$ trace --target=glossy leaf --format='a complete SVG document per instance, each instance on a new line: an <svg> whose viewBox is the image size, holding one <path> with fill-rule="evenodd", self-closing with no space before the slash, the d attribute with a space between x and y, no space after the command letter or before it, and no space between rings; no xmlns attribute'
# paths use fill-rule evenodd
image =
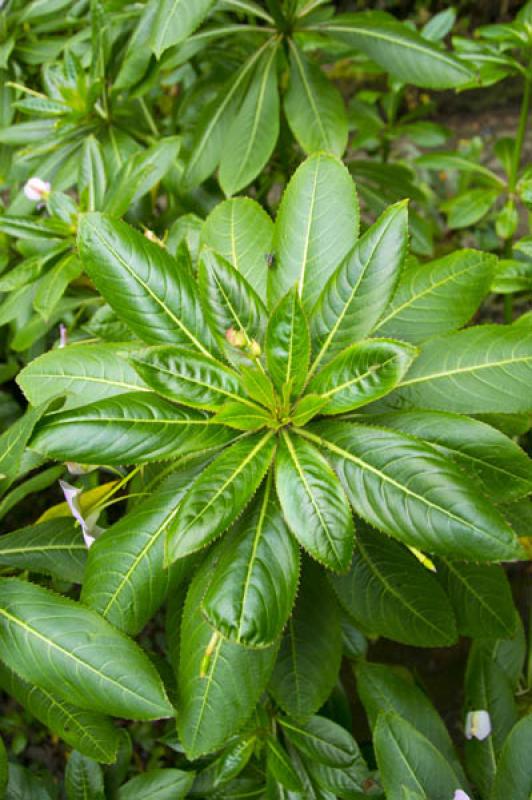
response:
<svg viewBox="0 0 532 800"><path fill-rule="evenodd" d="M131 779L120 788L117 795L117 800L147 800L147 798L153 798L157 800L181 800L186 797L194 781L195 773L191 771L186 772L178 769L164 768L149 770Z"/></svg>
<svg viewBox="0 0 532 800"><path fill-rule="evenodd" d="M532 791L532 776L529 763L530 749L530 743L532 735L532 717L528 714L513 727L506 740L501 753L491 795L489 800L506 800L510 797L514 800L528 800Z"/></svg>
<svg viewBox="0 0 532 800"><path fill-rule="evenodd" d="M270 432L263 434L253 434L236 443L215 459L191 485L168 529L166 559L170 563L203 548L229 527L247 505L259 486L271 462L275 446L274 440Z"/></svg>
<svg viewBox="0 0 532 800"><path fill-rule="evenodd" d="M283 787L291 791L301 791L303 787L300 777L292 765L289 756L280 743L274 737L268 737L266 744L267 748L267 769Z"/></svg>
<svg viewBox="0 0 532 800"><path fill-rule="evenodd" d="M370 426L327 422L313 427L314 433L304 435L323 449L339 475L354 510L371 524L408 545L427 552L480 561L492 561L516 558L519 553L519 546L513 533L502 517L453 462L419 440L391 431Z"/></svg>
<svg viewBox="0 0 532 800"><path fill-rule="evenodd" d="M153 4L157 9L151 32L151 46L158 60L164 51L186 39L201 23L212 7L214 0L196 0L192 5L182 0L162 0Z"/></svg>
<svg viewBox="0 0 532 800"><path fill-rule="evenodd" d="M291 720L282 718L279 721L284 734L290 742L308 758L331 767L346 767L352 764L357 758L359 753L358 746L349 732L340 725L324 716L313 716L303 726Z"/></svg>
<svg viewBox="0 0 532 800"><path fill-rule="evenodd" d="M121 634L94 612L74 602L35 585L13 578L3 578L0 582L0 637L4 662L25 680L82 708L132 719L156 719L173 715L173 710L167 698L160 678L151 662L138 645ZM113 659L108 658L112 648Z"/></svg>
<svg viewBox="0 0 532 800"><path fill-rule="evenodd" d="M105 800L103 773L101 768L98 763L78 752L74 751L70 756L68 760L65 772L65 789L67 800L85 800L85 798L91 798L91 800Z"/></svg>
<svg viewBox="0 0 532 800"><path fill-rule="evenodd" d="M0 565L52 575L62 580L79 583L83 580L87 551L80 528L72 518L56 519L25 527L4 535L0 536Z"/></svg>
<svg viewBox="0 0 532 800"><path fill-rule="evenodd" d="M289 291L272 312L268 324L266 335L265 345L268 370L277 389L280 393L284 385L290 387L291 396L297 396L303 387L306 376L310 354L310 340L307 322L297 291L293 288Z"/></svg>
<svg viewBox="0 0 532 800"><path fill-rule="evenodd" d="M9 766L9 778L6 796L6 800L24 800L31 797L31 800L51 800L51 796L41 779L28 769L12 762Z"/></svg>
<svg viewBox="0 0 532 800"><path fill-rule="evenodd" d="M270 646L282 632L293 606L299 578L299 550L287 528L271 488L269 481L265 489L230 534L225 537L217 548L217 562L212 578L202 602L202 610L207 619L223 636L240 644L256 647Z"/></svg>
<svg viewBox="0 0 532 800"><path fill-rule="evenodd" d="M78 181L80 196L85 202L85 206L88 211L95 211L101 208L107 184L107 179L102 149L100 143L92 134L86 137L83 145L82 154L79 166Z"/></svg>
<svg viewBox="0 0 532 800"><path fill-rule="evenodd" d="M8 428L0 437L0 493L4 493L19 476L19 466L35 426L46 410L47 404L41 404L40 406L28 408L25 413L14 422Z"/></svg>
<svg viewBox="0 0 532 800"><path fill-rule="evenodd" d="M317 449L307 441L284 433L276 457L276 482L277 492L285 519L292 532L299 542L312 556L330 569L341 571L346 569L350 562L353 548L354 528L351 512L344 492L340 483L327 462Z"/></svg>
<svg viewBox="0 0 532 800"><path fill-rule="evenodd" d="M240 431L255 431L265 427L275 428L276 424L271 415L267 410L250 402L245 400L239 401L229 401L219 410L213 418L213 422L225 425Z"/></svg>
<svg viewBox="0 0 532 800"><path fill-rule="evenodd" d="M354 245L358 234L359 216L358 205L354 184L347 170L335 157L321 153L310 157L296 170L285 191L276 220L274 239L275 264L269 272L268 292L271 305L276 304L295 284L306 312L311 310L328 279Z"/></svg>

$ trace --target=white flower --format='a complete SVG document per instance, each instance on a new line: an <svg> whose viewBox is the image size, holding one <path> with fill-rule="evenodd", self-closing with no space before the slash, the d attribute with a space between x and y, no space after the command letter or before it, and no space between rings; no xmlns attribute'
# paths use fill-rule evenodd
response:
<svg viewBox="0 0 532 800"><path fill-rule="evenodd" d="M44 181L38 177L34 176L27 181L24 187L24 194L29 200L36 201L40 201L47 198L51 190L51 183Z"/></svg>
<svg viewBox="0 0 532 800"><path fill-rule="evenodd" d="M460 789L459 789L454 792L453 800L471 800L471 799L467 793Z"/></svg>
<svg viewBox="0 0 532 800"><path fill-rule="evenodd" d="M59 483L63 492L66 501L74 518L79 522L85 543L88 549L94 543L96 536L103 530L95 525L99 511L94 515L90 515L85 519L82 512L80 501L82 490L71 485L64 481L60 480Z"/></svg>
<svg viewBox="0 0 532 800"><path fill-rule="evenodd" d="M465 735L467 739L477 738L481 742L490 735L492 729L490 716L487 710L475 710L467 713L465 727Z"/></svg>

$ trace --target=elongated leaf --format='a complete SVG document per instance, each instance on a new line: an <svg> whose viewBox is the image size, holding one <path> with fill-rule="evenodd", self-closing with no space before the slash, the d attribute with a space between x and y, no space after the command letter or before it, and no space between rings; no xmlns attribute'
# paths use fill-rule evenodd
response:
<svg viewBox="0 0 532 800"><path fill-rule="evenodd" d="M317 796L330 798L331 796L347 798L351 800L356 800L365 794L364 788L369 777L369 770L360 752L358 758L351 766L342 768L325 766L312 760L306 760L306 768L316 788Z"/></svg>
<svg viewBox="0 0 532 800"><path fill-rule="evenodd" d="M492 565L454 562L447 559L441 559L438 563L438 575L449 596L455 612L460 634L477 638L509 638L516 632L516 615L509 583L503 569L497 565Z"/></svg>
<svg viewBox="0 0 532 800"><path fill-rule="evenodd" d="M497 325L484 325L433 339L422 346L420 353L407 377L385 402L395 408L424 408L465 413L517 413L529 411L532 407L532 401L529 388L532 377L532 331Z"/></svg>
<svg viewBox="0 0 532 800"><path fill-rule="evenodd" d="M307 322L297 291L294 287L280 302L271 314L268 324L265 345L268 370L276 387L280 393L284 385L289 387L291 396L297 396L303 387L307 371L310 354L310 340Z"/></svg>
<svg viewBox="0 0 532 800"><path fill-rule="evenodd" d="M354 526L348 502L340 483L327 462L316 448L299 437L291 437L286 432L280 442L276 458L276 482L277 492L285 519L292 532L303 547L316 559L329 568L338 571L346 570L350 562L353 548Z"/></svg>
<svg viewBox="0 0 532 800"><path fill-rule="evenodd" d="M354 763L359 753L358 746L349 732L344 728L328 718L321 716L312 716L303 726L289 719L278 719L284 734L290 742L308 758L331 767L347 767Z"/></svg>
<svg viewBox="0 0 532 800"><path fill-rule="evenodd" d="M308 387L308 392L322 396L327 401L320 411L325 414L336 414L354 409L378 399L392 391L406 373L417 354L417 349L407 344L389 339L375 339L361 342L348 347L337 356L320 372L312 379Z"/></svg>
<svg viewBox="0 0 532 800"><path fill-rule="evenodd" d="M266 50L257 64L241 105L229 128L227 136L232 145L224 149L220 163L219 178L221 187L227 196L234 194L249 184L260 172L267 162L275 146L279 132L279 99L276 70L276 62L279 39L273 39L270 47Z"/></svg>
<svg viewBox="0 0 532 800"><path fill-rule="evenodd" d="M122 320L141 338L151 344L183 344L209 356L208 348L212 341L202 313L193 280L185 264L176 262L168 253L123 222L112 220L99 214L86 214L81 217L78 234L80 253L84 267L102 294Z"/></svg>
<svg viewBox="0 0 532 800"><path fill-rule="evenodd" d="M429 264L417 264L410 267L404 272L391 302L377 328L379 335L390 336L417 343L435 335L454 330L468 322L489 290L496 261L494 255L472 250L461 250L453 253Z"/></svg>
<svg viewBox="0 0 532 800"><path fill-rule="evenodd" d="M318 567L310 562L305 562L302 583L294 611L284 634L269 689L280 707L297 721L305 721L318 711L332 690L336 680L341 658L341 635L337 605Z"/></svg>
<svg viewBox="0 0 532 800"><path fill-rule="evenodd" d="M519 721L512 729L506 740L501 753L495 778L492 792L490 796L491 800L506 800L510 797L514 800L528 800L532 791L532 776L529 763L530 759L530 743L532 735L532 718L529 714Z"/></svg>
<svg viewBox="0 0 532 800"><path fill-rule="evenodd" d="M169 346L162 346L145 350L132 359L135 369L150 388L166 398L188 406L210 410L216 410L229 400L242 400L243 392L238 375L221 364L184 348Z"/></svg>
<svg viewBox="0 0 532 800"><path fill-rule="evenodd" d="M313 367L313 372L321 362L325 363L355 341L365 338L374 328L375 324L387 305L395 289L407 248L408 224L407 203L403 201L388 208L374 225L370 227L357 243L352 252L336 270L326 284L312 315L311 326L314 348L317 354Z"/></svg>
<svg viewBox="0 0 532 800"><path fill-rule="evenodd" d="M201 241L220 254L238 270L255 290L265 303L268 265L268 259L272 251L273 231L273 222L261 206L251 198L240 197L221 202L214 208L205 221L201 235Z"/></svg>
<svg viewBox="0 0 532 800"><path fill-rule="evenodd" d="M6 800L24 800L31 797L34 800L51 800L50 794L44 784L44 782L28 769L12 762L9 766L9 778L6 796Z"/></svg>
<svg viewBox="0 0 532 800"><path fill-rule="evenodd" d="M480 188L466 191L442 203L442 208L447 214L447 220L448 226L452 229L461 229L473 225L486 216L499 197L500 189L490 188Z"/></svg>
<svg viewBox="0 0 532 800"><path fill-rule="evenodd" d="M35 426L46 410L47 404L45 403L33 408L29 407L22 416L10 425L6 431L0 437L0 493L4 493L19 476L19 469L22 458Z"/></svg>
<svg viewBox="0 0 532 800"><path fill-rule="evenodd" d="M81 263L75 254L70 253L56 263L40 281L35 295L33 304L35 309L46 322L49 321L58 304L69 284L74 280L79 277L83 269Z"/></svg>
<svg viewBox="0 0 532 800"><path fill-rule="evenodd" d="M314 434L304 433L316 445L321 445L339 475L354 510L372 525L416 548L453 557L487 562L518 557L519 547L515 536L502 517L453 462L419 440L391 431L374 427L344 423L322 423L313 427Z"/></svg>
<svg viewBox="0 0 532 800"><path fill-rule="evenodd" d="M347 118L343 99L339 91L326 77L320 67L308 60L293 40L289 38L290 52L290 82L284 98L284 108L289 125L295 137L307 155L317 151L325 151L341 157L347 144L348 134Z"/></svg>
<svg viewBox="0 0 532 800"><path fill-rule="evenodd" d="M433 800L449 800L461 785L452 768L438 749L409 722L396 713L388 712L379 716L375 729L374 738L376 755L382 781L387 797L391 800L403 800L402 787L419 792L422 797L429 797Z"/></svg>
<svg viewBox="0 0 532 800"><path fill-rule="evenodd" d="M204 620L200 608L201 602L211 576L212 559L204 564L192 583L184 609L181 634L181 646L178 679L179 700L178 709L178 732L188 757L192 759L216 749L241 727L251 715L256 704L267 683L275 659L276 647L254 650L244 648L213 633L211 626Z"/></svg>
<svg viewBox="0 0 532 800"><path fill-rule="evenodd" d="M185 39L199 26L214 4L214 0L196 0L191 4L183 0L158 0L155 4L157 11L151 32L151 46L158 60L166 49L179 43Z"/></svg>
<svg viewBox="0 0 532 800"><path fill-rule="evenodd" d="M417 437L433 444L443 453L451 457L480 484L485 494L497 503L507 502L530 493L532 489L532 461L514 441L504 434L481 421L450 413L429 411L404 411L377 415L368 417L368 421L387 428L392 428Z"/></svg>
<svg viewBox="0 0 532 800"><path fill-rule="evenodd" d="M124 393L140 391L146 389L146 385L127 361L127 345L103 344L83 344L79 343L53 350L31 361L17 376L17 382L31 404L47 401L60 394L66 394L67 398L64 409L95 402L102 399Z"/></svg>
<svg viewBox="0 0 532 800"><path fill-rule="evenodd" d="M151 662L138 646L117 631L97 614L72 601L54 594L42 588L17 579L0 579L0 639L2 643L2 658L6 664L24 679L82 708L132 719L155 719L172 716L173 710L167 698L161 681ZM112 649L113 658L108 657Z"/></svg>
<svg viewBox="0 0 532 800"><path fill-rule="evenodd" d="M102 149L100 144L94 136L90 135L85 138L79 168L78 179L78 183L80 195L84 200L87 211L95 211L100 209L102 205L107 183L107 179Z"/></svg>
<svg viewBox="0 0 532 800"><path fill-rule="evenodd" d="M279 784L288 790L298 792L303 790L303 784L287 753L280 743L275 738L270 736L267 740L266 744L267 748L267 771L272 774Z"/></svg>
<svg viewBox="0 0 532 800"><path fill-rule="evenodd" d="M335 157L321 153L310 157L295 172L286 189L277 218L274 237L275 264L269 273L268 292L271 306L276 303L296 284L305 310L310 312L328 279L354 245L358 234L359 214L355 188L349 173Z"/></svg>
<svg viewBox="0 0 532 800"><path fill-rule="evenodd" d="M390 15L384 15L378 12L367 12L338 15L330 22L322 25L322 29L356 49L363 52L399 80L419 86L438 89L460 86L473 80L472 69L457 58L421 36L409 27L397 21Z"/></svg>
<svg viewBox="0 0 532 800"><path fill-rule="evenodd" d="M161 769L149 770L143 774L136 776L123 785L118 792L117 800L146 800L151 797L155 800L181 800L187 796L195 777L195 773L176 769Z"/></svg>
<svg viewBox="0 0 532 800"><path fill-rule="evenodd" d="M212 424L208 416L203 412L176 406L155 395L142 392L120 395L71 410L47 416L31 440L31 448L52 458L63 461L74 461L87 464L117 464L146 463L221 446L231 438L231 433L220 426Z"/></svg>
<svg viewBox="0 0 532 800"><path fill-rule="evenodd" d="M49 730L64 740L67 744L101 763L111 763L115 761L119 743L119 731L108 718L93 712L82 710L58 698L55 691L47 691L25 682L4 665L0 664L0 687L26 709Z"/></svg>
<svg viewBox="0 0 532 800"><path fill-rule="evenodd" d="M2 739L0 737L0 796L5 796L5 793L8 781L8 766L7 755L4 744Z"/></svg>
<svg viewBox="0 0 532 800"><path fill-rule="evenodd" d="M290 614L294 602L299 576L299 550L287 528L268 481L265 489L249 511L230 534L218 545L217 552L218 561L208 588L202 602L202 610L208 621L225 637L244 645L263 647L271 645L279 636Z"/></svg>
<svg viewBox="0 0 532 800"><path fill-rule="evenodd" d="M404 547L373 530L360 525L352 566L347 575L330 577L331 583L341 603L350 616L368 631L409 645L434 647L449 645L457 640L456 625L452 608L448 599L435 577Z"/></svg>
<svg viewBox="0 0 532 800"><path fill-rule="evenodd" d="M68 760L65 772L65 788L67 800L84 800L89 797L92 800L105 800L104 789L103 773L98 763L78 752L74 751L70 756Z"/></svg>
<svg viewBox="0 0 532 800"><path fill-rule="evenodd" d="M276 423L272 418L271 414L265 409L246 400L240 401L228 401L216 414L213 418L213 422L219 423L241 431L255 431L265 427L276 428Z"/></svg>
<svg viewBox="0 0 532 800"><path fill-rule="evenodd" d="M22 239L50 239L63 238L71 232L68 225L61 221L56 219L27 217L21 216L2 215L0 222L0 231L10 236Z"/></svg>
<svg viewBox="0 0 532 800"><path fill-rule="evenodd" d="M62 580L82 583L87 551L80 529L73 519L64 518L45 522L20 529L0 537L0 564L52 575Z"/></svg>
<svg viewBox="0 0 532 800"><path fill-rule="evenodd" d="M225 530L238 516L248 503L260 484L271 462L275 446L274 436L270 433L253 434L234 444L212 462L194 482L185 496L177 513L169 525L166 553L166 559L170 563L204 547Z"/></svg>
<svg viewBox="0 0 532 800"><path fill-rule="evenodd" d="M176 470L151 497L141 503L104 532L91 547L81 597L83 603L96 611L115 626L131 635L139 633L163 602L170 586L176 592L179 577L185 577L192 565L186 558L178 564L181 575L164 568L164 538L170 522L176 514L180 501L205 462L195 460Z"/></svg>

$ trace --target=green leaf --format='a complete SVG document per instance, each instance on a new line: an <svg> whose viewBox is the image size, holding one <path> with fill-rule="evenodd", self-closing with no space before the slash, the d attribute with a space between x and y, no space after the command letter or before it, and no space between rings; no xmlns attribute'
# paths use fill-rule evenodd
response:
<svg viewBox="0 0 532 800"><path fill-rule="evenodd" d="M2 657L7 666L29 682L83 708L130 719L149 720L173 715L173 710L167 698L160 678L149 659L136 643L126 638L94 612L74 602L35 585L13 578L1 578L0 583L0 640L2 644ZM113 659L108 657L112 649Z"/></svg>
<svg viewBox="0 0 532 800"><path fill-rule="evenodd" d="M435 335L455 330L468 322L489 290L496 259L490 254L472 250L461 250L427 264L413 264L403 273L393 299L377 327L379 335L390 336L417 343Z"/></svg>
<svg viewBox="0 0 532 800"><path fill-rule="evenodd" d="M87 551L80 529L73 519L63 518L51 520L19 529L0 537L0 565L47 574L63 580L82 583L85 566Z"/></svg>
<svg viewBox="0 0 532 800"><path fill-rule="evenodd" d="M0 493L4 493L18 477L20 463L35 426L46 410L48 404L44 403L36 407L29 407L22 416L10 425L6 431L0 437Z"/></svg>
<svg viewBox="0 0 532 800"><path fill-rule="evenodd" d="M309 775L315 786L319 797L324 796L328 798L331 796L344 798L348 800L359 800L365 796L365 783L369 776L369 771L365 762L360 753L357 761L348 767L339 768L326 766L314 761L307 761L306 765Z"/></svg>
<svg viewBox="0 0 532 800"><path fill-rule="evenodd" d="M217 412L213 418L214 422L225 425L240 431L255 431L265 427L275 428L276 424L271 415L267 410L245 400L239 401L229 401Z"/></svg>
<svg viewBox="0 0 532 800"><path fill-rule="evenodd" d="M88 135L84 141L78 175L78 184L80 196L87 211L95 211L101 208L107 185L107 179L102 149L100 143L93 135Z"/></svg>
<svg viewBox="0 0 532 800"><path fill-rule="evenodd" d="M312 369L313 373L323 359L325 363L354 342L365 338L374 328L377 321L388 304L395 289L407 248L408 238L408 211L406 202L402 201L388 208L374 225L367 230L357 243L352 252L335 271L326 284L315 308L311 320L311 329L316 356Z"/></svg>
<svg viewBox="0 0 532 800"><path fill-rule="evenodd" d="M248 396L258 403L273 411L277 409L278 401L273 384L268 376L262 368L262 365L255 367L240 366L239 372L242 384Z"/></svg>
<svg viewBox="0 0 532 800"><path fill-rule="evenodd" d="M164 51L186 39L202 22L209 12L215 0L196 0L191 4L183 0L158 0L154 3L157 11L151 32L150 45L158 60Z"/></svg>
<svg viewBox="0 0 532 800"><path fill-rule="evenodd" d="M62 461L74 461L86 464L140 464L205 450L225 444L231 437L231 433L212 423L205 412L176 406L154 394L142 392L120 395L71 410L48 415L39 426L30 443L31 448L51 458Z"/></svg>
<svg viewBox="0 0 532 800"><path fill-rule="evenodd" d="M311 562L306 561L300 590L292 616L289 621L283 637L269 688L276 701L286 713L298 721L305 721L318 711L329 695L336 681L341 659L341 634L337 604L319 568Z"/></svg>
<svg viewBox="0 0 532 800"><path fill-rule="evenodd" d="M84 800L89 797L92 800L105 800L103 774L102 770L98 763L78 752L74 751L70 756L68 760L65 772L65 789L67 800Z"/></svg>
<svg viewBox="0 0 532 800"><path fill-rule="evenodd" d="M315 447L299 437L291 437L284 431L276 457L276 488L286 522L294 535L311 556L330 569L341 571L347 569L352 556L354 533L353 520L347 499L340 483L328 463Z"/></svg>
<svg viewBox="0 0 532 800"><path fill-rule="evenodd" d="M391 431L370 426L326 422L313 426L314 433L303 432L309 440L322 447L338 473L355 512L371 524L408 545L428 552L484 562L516 558L520 554L517 539L502 517L453 462L420 440Z"/></svg>
<svg viewBox="0 0 532 800"><path fill-rule="evenodd" d="M57 219L2 215L0 218L0 232L19 239L36 239L40 240L59 239L63 238L72 233L70 226Z"/></svg>
<svg viewBox="0 0 532 800"><path fill-rule="evenodd" d="M272 644L280 635L292 610L299 578L299 550L287 528L268 481L265 488L253 506L218 546L216 552L217 563L212 578L202 602L202 610L209 623L225 637L243 645L255 647L266 647Z"/></svg>
<svg viewBox="0 0 532 800"><path fill-rule="evenodd" d="M469 66L440 47L431 43L409 27L395 20L392 16L370 11L366 13L356 13L337 15L333 20L322 25L321 29L355 49L362 52L399 80L422 87L440 89L457 87L470 82L475 77Z"/></svg>
<svg viewBox="0 0 532 800"><path fill-rule="evenodd" d="M340 353L321 371L312 379L308 387L308 392L322 396L327 401L320 411L324 414L336 414L352 410L376 400L392 391L405 375L417 354L417 349L408 344L388 339L370 339L352 345Z"/></svg>
<svg viewBox="0 0 532 800"><path fill-rule="evenodd" d="M192 582L184 609L181 633L181 647L178 674L179 703L178 708L178 733L188 758L193 759L217 749L242 726L251 715L267 683L275 658L276 648L251 650L229 641L213 631L210 625L204 620L200 607L206 589L210 580L213 565L211 557L202 567Z"/></svg>
<svg viewBox="0 0 532 800"><path fill-rule="evenodd" d="M290 37L290 78L288 88L284 97L284 108L289 126L302 149L308 154L318 151L325 151L341 157L347 145L348 133L347 118L342 95L324 74L321 68L307 59L295 42Z"/></svg>
<svg viewBox="0 0 532 800"><path fill-rule="evenodd" d="M9 778L6 796L6 800L25 800L25 798L31 798L31 800L51 800L51 797L42 780L36 776L28 769L14 763L9 763Z"/></svg>
<svg viewBox="0 0 532 800"><path fill-rule="evenodd" d="M113 83L113 89L130 89L140 82L146 73L153 57L149 44L154 23L158 8L158 4L154 2L148 2L143 8L135 28L129 39L127 46L118 66L118 73Z"/></svg>
<svg viewBox="0 0 532 800"><path fill-rule="evenodd" d="M389 712L379 715L374 734L374 745L382 782L388 800L404 800L404 795L400 793L403 786L433 800L449 800L461 785L452 768L438 749L408 721L395 713Z"/></svg>
<svg viewBox="0 0 532 800"><path fill-rule="evenodd" d="M60 259L46 274L40 281L34 298L33 305L35 309L45 321L49 321L65 291L71 282L79 277L83 270L81 263L75 254L69 253L65 257Z"/></svg>
<svg viewBox="0 0 532 800"><path fill-rule="evenodd" d="M228 130L227 138L231 145L223 149L219 172L220 185L227 196L231 196L249 184L261 171L268 161L277 141L279 130L279 98L277 82L276 65L279 38L274 38L256 65L241 105Z"/></svg>
<svg viewBox="0 0 532 800"><path fill-rule="evenodd" d="M456 625L452 608L448 599L435 577L404 547L373 530L361 525L357 535L356 547L350 571L346 576L331 576L330 581L342 605L352 618L368 631L409 645L429 647L453 645L457 638Z"/></svg>
<svg viewBox="0 0 532 800"><path fill-rule="evenodd" d="M25 682L5 666L0 663L0 686L34 717L54 734L60 737L70 746L101 763L109 764L115 762L119 743L119 731L109 719L93 712L82 710L58 698L55 690L47 691Z"/></svg>
<svg viewBox="0 0 532 800"><path fill-rule="evenodd" d="M201 549L226 530L242 511L255 493L271 463L275 447L272 431L264 434L252 434L235 443L214 460L194 482L185 496L176 515L169 525L166 552L166 558L169 563Z"/></svg>
<svg viewBox="0 0 532 800"><path fill-rule="evenodd" d="M266 333L265 345L268 370L278 391L282 391L284 385L290 388L290 396L298 396L303 387L306 377L310 354L310 340L307 322L297 291L294 287L279 303L273 311L270 317Z"/></svg>
<svg viewBox="0 0 532 800"><path fill-rule="evenodd" d="M448 226L453 229L460 229L473 225L481 220L487 214L498 198L500 193L500 189L484 189L472 189L456 196L442 203L441 207L447 214L447 218Z"/></svg>
<svg viewBox="0 0 532 800"><path fill-rule="evenodd" d="M300 792L304 789L301 779L291 763L289 756L280 743L270 735L266 740L267 754L267 769L282 786L291 791Z"/></svg>
<svg viewBox="0 0 532 800"><path fill-rule="evenodd" d="M185 264L177 262L164 250L124 223L94 213L81 216L78 237L81 258L85 269L116 314L142 339L150 344L179 344L188 346L210 357L208 347L212 345L212 338L204 319L193 280Z"/></svg>
<svg viewBox="0 0 532 800"><path fill-rule="evenodd" d="M474 173L486 179L489 183L497 185L502 188L505 184L497 174L486 167L464 156L451 152L438 152L425 154L416 159L416 164L427 169L431 170L441 171L456 170L460 172Z"/></svg>
<svg viewBox="0 0 532 800"><path fill-rule="evenodd" d="M142 501L96 539L90 549L81 598L82 602L96 611L116 627L131 635L138 634L162 604L170 587L176 592L178 583L177 578L186 577L194 564L185 558L177 566L181 573L164 568L164 542L168 526L176 514L181 500L193 480L204 465L204 461L195 459L190 464L176 465L176 471L147 499Z"/></svg>
<svg viewBox="0 0 532 800"><path fill-rule="evenodd" d="M200 408L215 411L229 400L242 400L243 393L238 375L223 365L187 349L168 345L147 349L134 356L132 362L135 369L148 386L159 394L175 402L196 408Z"/></svg>
<svg viewBox="0 0 532 800"><path fill-rule="evenodd" d="M290 418L294 426L299 427L303 427L315 416L319 413L328 400L318 395L308 394L298 400L290 414Z"/></svg>
<svg viewBox="0 0 532 800"><path fill-rule="evenodd" d="M358 234L359 212L354 183L346 168L333 156L320 153L307 159L294 173L285 191L276 221L274 238L275 264L269 272L268 292L271 305L275 304L296 284L303 306L307 312L311 310L330 276L354 245Z"/></svg>
<svg viewBox="0 0 532 800"><path fill-rule="evenodd" d="M529 766L530 756L530 743L532 736L532 717L528 714L513 727L504 744L499 760L490 800L528 800L532 791L532 777Z"/></svg>
<svg viewBox="0 0 532 800"><path fill-rule="evenodd" d="M422 345L420 352L407 377L385 402L394 408L421 408L450 411L467 414L482 413L517 413L531 411L532 401L529 388L532 377L532 331L500 325L483 325L432 339Z"/></svg>
<svg viewBox="0 0 532 800"><path fill-rule="evenodd" d="M405 411L368 416L367 421L386 428L392 428L417 437L431 443L441 452L450 457L479 483L484 493L495 503L508 502L532 492L532 460L512 439L481 421L450 413L431 411Z"/></svg>
<svg viewBox="0 0 532 800"><path fill-rule="evenodd" d="M264 302L266 301L267 268L267 260L272 251L273 233L273 222L263 208L255 201L247 197L239 197L218 203L205 221L201 235L201 241L224 257L228 261L240 272Z"/></svg>
<svg viewBox="0 0 532 800"><path fill-rule="evenodd" d="M194 781L195 773L181 770L168 768L163 768L150 770L131 779L120 788L117 795L117 800L145 800L149 798L155 800L181 800L188 796L188 792Z"/></svg>
<svg viewBox="0 0 532 800"><path fill-rule="evenodd" d="M418 732L428 739L452 767L465 789L466 779L445 724L427 696L416 684L410 676L404 677L388 665L367 662L361 660L354 666L357 685L357 691L365 710L372 728L377 724L380 714L386 712L394 712L410 722Z"/></svg>
<svg viewBox="0 0 532 800"><path fill-rule="evenodd" d="M8 766L7 755L3 741L0 736L0 796L5 796L6 789L8 780Z"/></svg>
<svg viewBox="0 0 532 800"><path fill-rule="evenodd" d="M289 719L280 718L279 722L284 734L289 741L293 745L308 758L322 764L333 767L347 767L354 763L359 755L359 749L351 734L344 728L328 718L321 716L312 716L303 726Z"/></svg>
<svg viewBox="0 0 532 800"><path fill-rule="evenodd" d="M18 374L17 381L29 402L35 404L47 401L58 395L65 394L68 398L63 409L91 403L120 394L145 390L146 386L134 369L127 362L128 345L75 343L62 348L52 350L33 360Z"/></svg>

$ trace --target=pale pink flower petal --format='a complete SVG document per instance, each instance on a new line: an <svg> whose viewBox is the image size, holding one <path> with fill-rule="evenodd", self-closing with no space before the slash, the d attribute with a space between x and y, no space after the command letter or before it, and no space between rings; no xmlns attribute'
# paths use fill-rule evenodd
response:
<svg viewBox="0 0 532 800"><path fill-rule="evenodd" d="M467 713L465 727L465 735L467 739L475 738L480 741L482 741L490 735L492 729L490 716L487 710L475 710Z"/></svg>
<svg viewBox="0 0 532 800"><path fill-rule="evenodd" d="M40 201L47 198L51 190L51 184L43 180L36 176L34 176L27 181L24 187L24 194L29 200L36 201Z"/></svg>
<svg viewBox="0 0 532 800"><path fill-rule="evenodd" d="M460 789L459 789L454 792L453 800L471 800L471 799L467 793Z"/></svg>
<svg viewBox="0 0 532 800"><path fill-rule="evenodd" d="M80 498L82 490L73 486L60 479L59 483L63 492L66 501L73 516L80 525L84 541L88 549L92 545L97 537L103 530L95 524L100 511L98 511L94 514L90 515L85 519L82 512L80 502Z"/></svg>

